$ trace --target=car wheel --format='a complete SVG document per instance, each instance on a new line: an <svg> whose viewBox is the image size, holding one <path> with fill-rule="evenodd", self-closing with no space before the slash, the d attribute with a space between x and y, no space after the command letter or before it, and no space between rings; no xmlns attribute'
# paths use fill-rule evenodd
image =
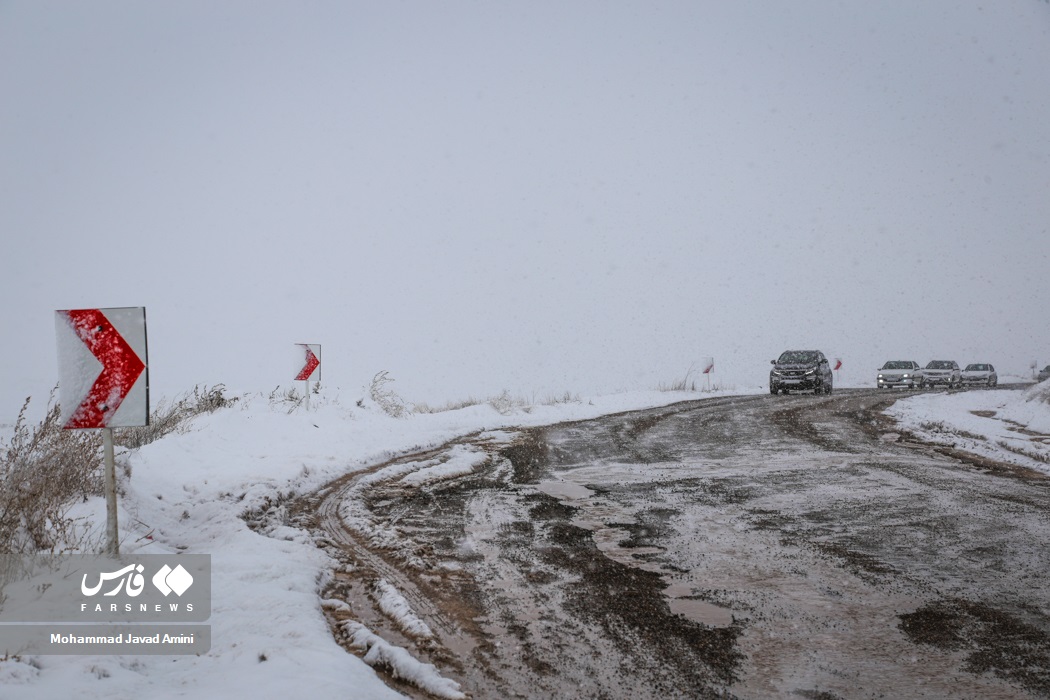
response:
<svg viewBox="0 0 1050 700"><path fill-rule="evenodd" d="M825 395L831 395L832 393L833 388L832 384L828 383L830 384L825 385L824 390Z"/></svg>
<svg viewBox="0 0 1050 700"><path fill-rule="evenodd" d="M770 386L770 394L773 395L777 395L779 392L777 388L773 386Z"/></svg>

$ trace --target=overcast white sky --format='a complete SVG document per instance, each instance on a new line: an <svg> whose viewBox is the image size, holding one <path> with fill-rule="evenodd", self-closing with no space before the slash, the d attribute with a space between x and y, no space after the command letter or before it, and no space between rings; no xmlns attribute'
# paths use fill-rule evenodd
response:
<svg viewBox="0 0 1050 700"><path fill-rule="evenodd" d="M13 416L25 395L44 397L56 380L54 309L145 305L154 396L221 381L239 392L293 384L292 343L322 343L323 379L355 398L374 373L388 369L407 400L433 402L509 391L528 397L650 388L680 376L704 355L716 358L716 381L739 385L765 382L769 360L785 348L820 348L866 379L884 359L990 361L1008 372L1050 362L1050 89L1050 4L1041 0L850 2L189 2L0 2L0 224L3 231L0 417Z"/></svg>

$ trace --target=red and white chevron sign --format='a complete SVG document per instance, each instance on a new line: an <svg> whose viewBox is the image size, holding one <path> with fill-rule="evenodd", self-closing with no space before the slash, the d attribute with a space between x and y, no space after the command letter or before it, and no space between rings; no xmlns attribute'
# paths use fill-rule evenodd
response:
<svg viewBox="0 0 1050 700"><path fill-rule="evenodd" d="M61 419L64 428L93 428L143 426L148 424L149 411L145 308L141 307L65 310L55 311L56 334L58 354Z"/></svg>
<svg viewBox="0 0 1050 700"><path fill-rule="evenodd" d="M295 378L295 380L306 381L320 381L320 371L319 373L321 348L320 344L296 344L305 350L305 359L304 364Z"/></svg>

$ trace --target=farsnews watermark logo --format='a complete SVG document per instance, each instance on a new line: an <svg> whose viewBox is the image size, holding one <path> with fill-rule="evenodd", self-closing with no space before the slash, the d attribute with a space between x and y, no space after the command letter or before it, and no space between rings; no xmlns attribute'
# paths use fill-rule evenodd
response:
<svg viewBox="0 0 1050 700"><path fill-rule="evenodd" d="M94 597L100 594L104 597L116 597L123 593L126 597L137 598L146 590L145 566L140 563L133 563L119 569L92 574L86 573L82 576L80 591L85 597ZM191 588L195 579L181 563L172 568L168 563L154 562L159 567L150 579L153 586L165 599L174 594L178 599ZM80 612L134 612L137 606L139 612L181 612L192 613L194 609L193 601L182 604L174 602L164 604L145 602L119 604L113 601L105 602L97 601L93 603L80 603Z"/></svg>
<svg viewBox="0 0 1050 700"><path fill-rule="evenodd" d="M88 574L84 574L81 586L81 592L86 596L95 596L107 581L119 580L117 586L103 595L108 596L117 595L126 584L127 595L134 597L139 595L144 587L144 580L141 574L144 568L142 565L133 564L114 572L100 573L97 586L89 588L87 584Z"/></svg>
<svg viewBox="0 0 1050 700"><path fill-rule="evenodd" d="M207 554L134 554L122 559L84 555L41 557L0 557L0 658L6 653L41 654L206 654L210 646L210 626L203 624L211 615L211 556Z"/></svg>
<svg viewBox="0 0 1050 700"><path fill-rule="evenodd" d="M166 597L172 592L181 597L184 592L189 589L193 582L193 576L180 565L173 569L165 564L152 579L153 583L162 594Z"/></svg>
<svg viewBox="0 0 1050 700"><path fill-rule="evenodd" d="M76 555L43 563L25 560L12 562L0 602L0 622L66 622L75 623L128 622L204 622L211 613L211 555L183 553L163 555L137 554L122 560Z"/></svg>
<svg viewBox="0 0 1050 700"><path fill-rule="evenodd" d="M108 582L119 581L114 588L102 594L106 596L117 596L123 588L129 597L136 597L141 594L145 586L143 574L144 566L140 564L131 564L114 572L102 572L98 574L98 583L94 586L88 586L89 574L84 574L81 586L82 594L89 597L97 595ZM165 563L152 578L152 584L166 597L173 593L180 597L193 585L193 576L180 564L173 569Z"/></svg>

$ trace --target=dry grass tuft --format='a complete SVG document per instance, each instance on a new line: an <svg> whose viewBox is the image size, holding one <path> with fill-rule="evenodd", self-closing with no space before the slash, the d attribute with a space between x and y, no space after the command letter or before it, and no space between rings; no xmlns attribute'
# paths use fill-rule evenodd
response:
<svg viewBox="0 0 1050 700"><path fill-rule="evenodd" d="M388 376L388 371L381 371L374 376L369 389L370 398L388 415L395 418L401 418L408 416L408 409L403 399L389 386L394 380Z"/></svg>
<svg viewBox="0 0 1050 700"><path fill-rule="evenodd" d="M187 393L169 402L161 402L151 414L149 426L121 428L114 433L114 441L116 445L132 449L151 443L173 432L184 430L187 423L193 417L233 405L238 401L238 397L225 397L225 385L219 384L212 387L202 386L195 386L191 393Z"/></svg>
<svg viewBox="0 0 1050 700"><path fill-rule="evenodd" d="M0 554L25 555L42 552L57 553L73 545L77 539L76 523L67 515L72 504L103 492L103 476L102 435L100 431L64 430L60 423L61 411L53 390L50 395L46 414L38 426L29 426L25 417L31 400L26 399L20 411L9 442L0 446Z"/></svg>

